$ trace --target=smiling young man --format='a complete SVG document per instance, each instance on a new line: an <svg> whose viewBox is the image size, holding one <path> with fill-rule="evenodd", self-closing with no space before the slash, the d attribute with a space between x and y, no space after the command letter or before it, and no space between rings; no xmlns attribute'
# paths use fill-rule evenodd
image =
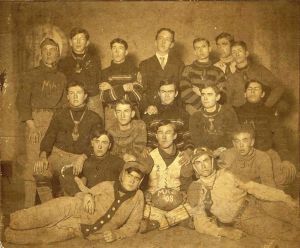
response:
<svg viewBox="0 0 300 248"><path fill-rule="evenodd" d="M209 57L211 50L210 44L208 40L204 38L196 38L193 42L193 46L196 57L196 60L192 64L185 67L183 71L182 76L180 83L181 97L186 106L187 111L191 114L200 109L202 105L201 100L201 96L200 89L205 85L210 84L214 84L219 85L220 89L224 87L225 81L224 73L218 68L213 65ZM224 99L220 97L219 101Z"/></svg>
<svg viewBox="0 0 300 248"><path fill-rule="evenodd" d="M103 119L103 113L102 104L99 98L99 93L98 84L100 80L100 76L101 66L100 59L89 51L90 40L90 36L87 30L79 27L76 27L71 30L69 37L69 42L71 49L70 55L69 55L61 60L58 65L60 71L64 73L69 81L74 80L81 82L83 82L89 97L87 102L87 106L93 111L100 115Z"/></svg>
<svg viewBox="0 0 300 248"><path fill-rule="evenodd" d="M268 107L273 107L280 99L284 92L284 88L283 85L278 78L275 77L267 68L262 65L253 62L249 60L249 52L246 43L242 41L237 41L232 44L232 54L233 58L236 63L236 72L228 77L227 91L228 103L236 107L243 105L246 101L244 97L244 93L245 85L249 80L254 79L258 80L263 83L266 89L265 94L264 104Z"/></svg>
<svg viewBox="0 0 300 248"><path fill-rule="evenodd" d="M237 108L236 111L240 123L243 124L249 123L254 128L255 134L255 140L254 147L259 150L265 151L272 159L275 182L278 187L285 187L291 184L295 180L296 172L296 167L292 164L293 158L292 154L289 151L286 137L284 133L283 127L279 122L278 118L274 115L271 109L264 105L263 99L265 95L264 86L262 83L257 80L251 80L245 84L245 97L247 102L243 105Z"/></svg>
<svg viewBox="0 0 300 248"><path fill-rule="evenodd" d="M131 60L127 58L128 52L128 45L126 41L120 38L114 38L110 43L112 58L111 65L102 71L101 78L101 82L99 85L100 93L100 97L105 106L105 128L108 129L116 120L114 114L114 105L118 100L125 99L130 101L135 104L135 111L138 111L138 107L142 97L143 86L142 86L138 69ZM138 112L135 114L139 114Z"/></svg>
<svg viewBox="0 0 300 248"><path fill-rule="evenodd" d="M198 179L190 185L187 196L188 202L192 208L189 212L193 218L195 229L198 233L211 235L215 237L228 237L226 238L237 240L246 234L265 239L287 240L297 242L299 242L300 226L300 220L297 216L299 208L297 202L280 190L260 184L251 180L249 181L243 181L227 170L221 169L216 171L216 160L212 151L206 148L200 147L195 150L192 159L193 168ZM276 206L279 211L275 212L267 212L263 207L264 204ZM245 150L240 152L245 154Z"/></svg>
<svg viewBox="0 0 300 248"><path fill-rule="evenodd" d="M16 212L11 214L9 227L5 231L6 241L17 244L36 244L51 243L71 239L76 237L83 238L90 240L103 240L106 242L111 242L132 236L138 231L143 214L144 204L144 199L143 192L138 189L143 179L145 174L149 173L149 167L137 162L129 162L125 164L118 180L102 182L84 192L80 192L74 197L61 197L47 202L38 206Z"/></svg>
<svg viewBox="0 0 300 248"><path fill-rule="evenodd" d="M58 176L62 187L64 188L64 182L61 171L64 165L73 164L73 174L78 175L82 170L83 164L87 157L91 152L89 146L90 143L89 136L93 126L99 124L103 127L101 118L94 112L88 109L86 105L87 95L84 86L81 82L72 81L67 88L67 95L69 106L55 113L40 146L40 156L34 167L34 172L36 180L39 197L42 202L46 201L52 198L52 190L51 179L53 176Z"/></svg>
<svg viewBox="0 0 300 248"><path fill-rule="evenodd" d="M35 204L36 192L36 187L34 179L32 176L35 161L39 158L39 149L40 143L49 125L54 112L58 109L60 109L66 101L66 79L64 75L57 70L57 63L60 56L58 44L52 39L46 38L40 43L41 55L41 60L39 66L25 73L20 79L20 86L16 100L16 104L21 121L26 122L26 161L23 175L24 181L25 198L24 205L25 208L33 206Z"/></svg>
<svg viewBox="0 0 300 248"><path fill-rule="evenodd" d="M234 37L231 34L223 32L218 35L215 40L216 42L218 52L219 56L219 61L213 65L221 69L225 75L226 79L229 75L234 73L236 69L236 65L233 59L233 57L231 53L231 47L234 41Z"/></svg>
<svg viewBox="0 0 300 248"><path fill-rule="evenodd" d="M175 32L168 28L162 28L157 31L155 38L155 43L156 51L155 55L141 62L139 67L141 72L144 91L147 93L143 95L144 108L156 103L158 98L157 93L159 88L159 84L161 80L169 80L175 82L177 87L179 82L184 65L182 61L172 52L175 42Z"/></svg>
<svg viewBox="0 0 300 248"><path fill-rule="evenodd" d="M231 138L231 131L233 131L235 127L239 125L237 117L232 107L228 105L221 105L217 103L220 98L220 89L215 85L203 85L200 91L201 95L201 100L202 108L198 111L193 114L190 118L189 124L192 140L195 146L205 146L213 150L223 147L227 148L232 146L230 136Z"/></svg>

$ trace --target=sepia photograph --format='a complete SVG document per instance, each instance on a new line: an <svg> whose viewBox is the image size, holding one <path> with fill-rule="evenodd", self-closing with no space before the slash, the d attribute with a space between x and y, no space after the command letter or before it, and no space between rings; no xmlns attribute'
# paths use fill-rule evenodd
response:
<svg viewBox="0 0 300 248"><path fill-rule="evenodd" d="M300 3L292 0L234 1L100 1L72 0L57 1L0 1L0 248L80 248L84 247L133 248L300 248L299 85Z"/></svg>

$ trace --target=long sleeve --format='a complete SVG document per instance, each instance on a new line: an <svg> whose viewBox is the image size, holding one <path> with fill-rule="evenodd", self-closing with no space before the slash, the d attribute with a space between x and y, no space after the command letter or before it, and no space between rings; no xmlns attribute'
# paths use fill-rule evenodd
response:
<svg viewBox="0 0 300 248"><path fill-rule="evenodd" d="M201 141L202 137L201 136L201 132L199 128L199 125L201 125L201 121L199 117L199 113L197 112L196 112L190 117L189 124L189 128L193 144L196 146L198 146L202 143Z"/></svg>
<svg viewBox="0 0 300 248"><path fill-rule="evenodd" d="M133 150L135 154L136 155L140 155L146 146L147 142L147 132L145 123L143 121L139 121L137 130L137 134L135 139L133 143Z"/></svg>
<svg viewBox="0 0 300 248"><path fill-rule="evenodd" d="M191 66L186 66L183 71L180 83L181 97L182 101L187 104L190 104L197 109L199 109L201 106L201 99L199 95L195 93L195 89L194 89L189 75L192 69Z"/></svg>
<svg viewBox="0 0 300 248"><path fill-rule="evenodd" d="M32 118L31 98L31 94L32 94L31 90L31 86L33 78L30 78L26 72L21 78L20 83L20 88L19 88L16 100L16 104L19 114L20 120L22 121L31 120Z"/></svg>
<svg viewBox="0 0 300 248"><path fill-rule="evenodd" d="M274 179L273 169L272 162L270 158L266 153L262 152L260 157L259 155L258 159L257 159L260 164L259 167L259 173L262 185L263 184L272 187L276 188L276 185ZM258 152L258 151L259 150L255 151Z"/></svg>
<svg viewBox="0 0 300 248"><path fill-rule="evenodd" d="M51 153L54 145L56 141L57 134L59 130L59 125L58 121L57 114L53 114L55 115L53 116L49 126L41 142L40 147L40 151L43 152L43 151L46 152L47 156L48 157Z"/></svg>
<svg viewBox="0 0 300 248"><path fill-rule="evenodd" d="M140 223L143 217L144 205L144 201L143 194L141 194L138 198L134 208L129 217L124 225L118 229L114 231L117 235L119 239L121 239L132 236L137 232L140 226Z"/></svg>
<svg viewBox="0 0 300 248"><path fill-rule="evenodd" d="M278 101L284 92L284 88L282 84L279 79L274 76L271 71L270 71L266 68L263 66L261 66L260 70L262 82L264 84L271 88L271 90L270 94L267 99L265 103L266 106L271 107Z"/></svg>

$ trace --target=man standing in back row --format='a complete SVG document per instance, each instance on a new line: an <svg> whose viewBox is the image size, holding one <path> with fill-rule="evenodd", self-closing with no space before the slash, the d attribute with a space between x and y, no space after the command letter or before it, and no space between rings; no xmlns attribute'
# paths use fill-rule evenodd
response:
<svg viewBox="0 0 300 248"><path fill-rule="evenodd" d="M162 28L157 31L155 41L156 51L155 55L145 60L140 63L140 71L142 76L142 80L145 92L148 94L144 96L144 105L148 106L155 103L158 98L157 93L159 89L159 84L161 80L167 80L176 83L176 86L178 86L179 81L182 70L183 70L184 64L175 54L171 53L171 48L175 47L174 46L175 38L175 32L168 28Z"/></svg>

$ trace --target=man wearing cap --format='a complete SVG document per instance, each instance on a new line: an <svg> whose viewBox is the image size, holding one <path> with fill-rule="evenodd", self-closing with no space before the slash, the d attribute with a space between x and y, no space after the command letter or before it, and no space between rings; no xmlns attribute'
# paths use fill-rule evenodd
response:
<svg viewBox="0 0 300 248"><path fill-rule="evenodd" d="M16 104L21 121L26 123L26 162L23 176L24 180L25 200L24 204L25 208L35 205L36 189L34 178L32 177L34 164L39 156L39 149L40 143L49 125L53 112L57 109L61 108L66 100L66 79L64 75L57 70L57 62L60 56L59 46L53 39L47 38L42 41L40 46L41 50L41 60L39 66L23 74L20 79L20 84L16 100Z"/></svg>
<svg viewBox="0 0 300 248"><path fill-rule="evenodd" d="M100 60L92 51L88 49L90 44L90 36L87 30L79 27L76 27L71 30L69 38L69 43L72 50L71 51L70 55L64 58L59 62L58 66L60 71L64 73L69 81L76 80L84 83L85 87L87 90L89 96L87 105L90 109L98 114L103 118L103 113L102 104L100 100L99 93L98 84L100 81L100 77L101 65Z"/></svg>
<svg viewBox="0 0 300 248"><path fill-rule="evenodd" d="M196 38L193 42L193 47L196 55L196 59L191 65L187 65L183 70L182 77L180 83L181 97L186 106L187 111L192 115L195 111L199 110L202 105L201 98L201 94L199 91L204 84L212 84L219 85L220 89L225 86L225 80L224 73L218 68L214 66L210 60L210 54L211 50L210 43L207 39L203 38ZM218 99L221 100L223 101L223 99Z"/></svg>
<svg viewBox="0 0 300 248"><path fill-rule="evenodd" d="M137 162L127 162L124 167L120 175L120 179L116 181L108 181L98 184L90 189L86 189L85 192L80 192L74 197L63 197L55 199L41 205L12 213L10 217L10 224L5 233L6 241L17 244L36 244L57 242L77 237L82 237L91 240L96 240L103 239L107 242L111 242L134 235L138 230L143 215L144 201L143 193L138 188L145 174L149 173L149 167Z"/></svg>
<svg viewBox="0 0 300 248"><path fill-rule="evenodd" d="M238 179L231 173L223 169L216 171L216 161L211 150L200 147L195 150L192 159L193 168L196 175L199 179L190 185L187 196L188 202L192 208L189 212L193 218L195 228L197 232L210 235L217 237L226 237L232 239L240 239L244 233L265 239L280 239L299 242L300 226L300 220L297 216L298 208L296 201L282 191L274 188L257 183L253 181L244 182ZM281 211L274 213L266 212L262 207L263 204L271 204L280 206Z"/></svg>
<svg viewBox="0 0 300 248"><path fill-rule="evenodd" d="M184 164L180 163L181 156L181 152L179 152L174 142L177 136L175 124L168 120L163 120L157 125L156 136L158 143L158 147L149 153L154 162L154 166L149 175L148 182L145 195L147 203L144 213L144 219L157 222L157 226L161 230L177 224L182 221L189 218L185 205L185 192L188 186L191 181L192 171L190 164ZM146 226L142 231L144 232L148 231Z"/></svg>

